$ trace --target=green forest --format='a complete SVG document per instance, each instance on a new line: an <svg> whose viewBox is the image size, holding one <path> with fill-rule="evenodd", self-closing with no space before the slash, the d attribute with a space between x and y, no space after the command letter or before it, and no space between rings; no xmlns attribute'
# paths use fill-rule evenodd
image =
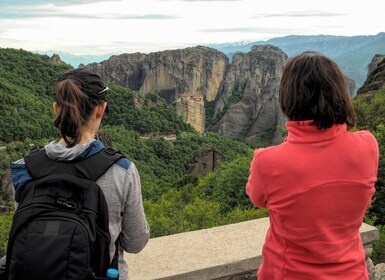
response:
<svg viewBox="0 0 385 280"><path fill-rule="evenodd" d="M237 140L230 140L213 133L198 134L177 115L174 107L155 94L142 94L114 84L107 84L111 91L107 97L109 112L104 118L100 132L100 139L126 155L138 168L141 178L145 212L151 228L151 237L155 237L249 220L268 216L268 210L254 208L245 193L245 187L249 172L249 165L255 148L267 146L271 143L272 132L268 132L248 143ZM53 115L52 106L55 80L72 66L64 64L53 64L49 57L15 49L0 49L0 179L3 183L9 174L9 163L20 158L33 147L40 146L60 137L53 125ZM370 95L362 95L355 99L354 103L358 116L358 129L368 129L377 137L380 147L380 167L378 177L376 197L366 217L366 222L376 225L382 232L381 241L377 242L372 257L375 262L385 261L385 205L385 87L378 92ZM13 202L12 193L3 186L0 190L0 256L4 254L13 212ZM198 151L203 148L214 150L220 154L222 159L220 166L207 174L197 174L191 171L194 164L194 158ZM177 136L174 141L165 140L164 136L171 134Z"/></svg>

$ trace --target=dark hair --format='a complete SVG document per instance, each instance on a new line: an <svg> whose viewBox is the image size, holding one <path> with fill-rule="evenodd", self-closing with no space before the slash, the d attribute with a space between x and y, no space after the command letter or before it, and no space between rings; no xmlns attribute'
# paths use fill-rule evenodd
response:
<svg viewBox="0 0 385 280"><path fill-rule="evenodd" d="M54 123L55 126L60 129L61 135L68 147L72 147L79 143L81 138L80 127L87 123L96 106L105 102L106 91L109 89L105 88L99 76L83 68L80 68L68 71L59 78L56 83L56 91L55 95L57 103L59 107L59 111Z"/></svg>
<svg viewBox="0 0 385 280"><path fill-rule="evenodd" d="M317 52L309 51L294 57L287 62L282 75L279 93L279 100L281 109L284 115L290 120L294 121L309 120L313 120L312 124L316 126L319 130L331 127L335 124L341 124L345 123L350 127L355 126L355 114L352 106L351 99L348 93L344 75L336 63L329 58Z"/></svg>

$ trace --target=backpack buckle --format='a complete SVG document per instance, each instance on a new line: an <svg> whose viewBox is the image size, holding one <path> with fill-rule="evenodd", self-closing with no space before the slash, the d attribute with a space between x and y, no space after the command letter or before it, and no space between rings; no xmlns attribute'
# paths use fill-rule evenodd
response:
<svg viewBox="0 0 385 280"><path fill-rule="evenodd" d="M107 154L112 155L116 154L117 152L117 151L109 147L106 147L104 150Z"/></svg>

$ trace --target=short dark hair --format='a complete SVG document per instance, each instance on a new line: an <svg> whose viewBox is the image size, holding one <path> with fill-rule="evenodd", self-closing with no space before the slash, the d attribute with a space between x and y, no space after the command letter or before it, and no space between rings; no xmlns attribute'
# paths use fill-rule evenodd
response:
<svg viewBox="0 0 385 280"><path fill-rule="evenodd" d="M309 120L313 120L313 123L319 130L331 127L335 124L341 124L345 123L350 127L355 126L355 115L350 96L348 92L344 74L337 64L329 58L318 52L312 51L307 51L290 59L285 66L281 80L279 95L279 99L281 110L288 119L294 121Z"/></svg>

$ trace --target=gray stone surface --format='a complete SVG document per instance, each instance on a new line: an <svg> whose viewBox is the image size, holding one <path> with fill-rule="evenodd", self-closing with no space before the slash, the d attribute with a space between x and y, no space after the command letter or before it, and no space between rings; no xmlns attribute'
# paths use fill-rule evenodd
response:
<svg viewBox="0 0 385 280"><path fill-rule="evenodd" d="M366 263L368 271L369 277L370 280L376 279L375 278L375 267L372 260L369 258L367 258Z"/></svg>
<svg viewBox="0 0 385 280"><path fill-rule="evenodd" d="M218 119L218 121L210 125L207 129L230 138L245 138L249 139L256 136L269 129L274 128L277 123L279 108L278 104L279 86L280 81L287 55L278 48L270 45L254 46L250 52L246 53L236 53L233 57L218 93L215 105L214 119ZM240 95L239 100L231 100L235 93Z"/></svg>
<svg viewBox="0 0 385 280"><path fill-rule="evenodd" d="M385 59L382 59L382 60L373 66L377 66L376 67L368 73L368 76L363 85L357 90L357 94L360 94L367 93L379 90L381 86L385 84Z"/></svg>
<svg viewBox="0 0 385 280"><path fill-rule="evenodd" d="M375 267L375 276L374 280L385 280L385 263L380 263L382 264L377 264Z"/></svg>
<svg viewBox="0 0 385 280"><path fill-rule="evenodd" d="M208 229L183 233L151 239L145 249L140 253L136 255L130 254L126 254L126 259L129 266L129 280L135 280L159 279L166 280L201 280L211 279L234 280L250 280L254 278L257 269L262 261L261 254L266 232L269 226L268 218L264 218L255 220ZM363 224L360 231L361 231L362 240L368 245L378 238L377 228Z"/></svg>
<svg viewBox="0 0 385 280"><path fill-rule="evenodd" d="M194 156L192 166L188 172L192 174L202 175L206 175L210 172L214 171L216 169L220 166L220 164L224 162L224 157L222 153L221 153L215 148L207 145L199 149Z"/></svg>

